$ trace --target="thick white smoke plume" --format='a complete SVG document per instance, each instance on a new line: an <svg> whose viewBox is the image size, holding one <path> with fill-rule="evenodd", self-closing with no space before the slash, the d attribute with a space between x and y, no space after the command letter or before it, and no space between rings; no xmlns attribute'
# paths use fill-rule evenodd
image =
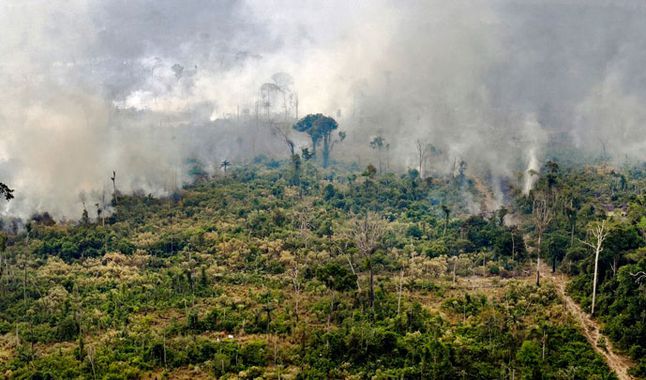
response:
<svg viewBox="0 0 646 380"><path fill-rule="evenodd" d="M117 170L117 187L124 192L140 189L153 194L166 194L187 179L188 159L203 160L211 174L223 158L237 164L259 154L283 154L281 142L263 125L272 113L291 117L317 111L335 116L349 137L336 153L367 164L376 154L368 146L369 136L382 135L390 144L391 168L415 167L415 140L434 145L427 163L429 173L450 173L456 162L465 161L469 170L484 174L499 197L502 179L539 166L553 141L575 144L580 148L619 159L645 159L646 47L646 5L641 1L601 1L569 2L500 0L487 2L459 0L396 1L392 0L349 1L119 0L72 0L60 3L27 0L0 2L0 180L16 189L16 200L0 205L5 214L25 216L45 209L60 217L79 217L83 193L90 205L111 193L111 171ZM523 184L531 186L531 176Z"/></svg>
<svg viewBox="0 0 646 380"><path fill-rule="evenodd" d="M537 156L536 148L532 147L527 152L528 165L527 169L524 173L524 179L523 192L526 196L529 194L538 178L537 176L539 172L540 168L540 163Z"/></svg>

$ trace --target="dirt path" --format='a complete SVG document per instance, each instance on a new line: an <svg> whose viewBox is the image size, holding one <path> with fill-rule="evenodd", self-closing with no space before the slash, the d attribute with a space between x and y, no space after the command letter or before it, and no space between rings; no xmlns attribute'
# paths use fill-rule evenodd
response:
<svg viewBox="0 0 646 380"><path fill-rule="evenodd" d="M569 313L575 317L579 322L582 328L585 337L596 351L603 356L607 364L616 374L620 380L633 380L634 378L627 373L632 364L630 360L624 356L619 354L614 351L610 340L601 333L600 328L597 322L591 319L571 297L567 295L565 289L567 281L567 277L559 274L552 274L548 267L546 265L541 269L543 278L554 283ZM598 347L597 343L602 336L606 343L606 349Z"/></svg>

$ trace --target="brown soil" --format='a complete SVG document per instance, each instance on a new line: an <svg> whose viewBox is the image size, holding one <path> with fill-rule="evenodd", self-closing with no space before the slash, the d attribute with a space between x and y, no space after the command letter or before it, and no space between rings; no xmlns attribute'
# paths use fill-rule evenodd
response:
<svg viewBox="0 0 646 380"><path fill-rule="evenodd" d="M585 312L581 308L571 297L567 295L565 289L568 278L564 275L551 273L547 266L543 266L541 270L543 279L553 282L556 286L557 291L568 311L580 324L583 334L594 349L603 357L607 364L616 374L620 380L630 380L635 379L627 373L632 364L631 360L615 351L610 340L602 334L600 325ZM605 347L599 347L598 342L603 337L605 341Z"/></svg>

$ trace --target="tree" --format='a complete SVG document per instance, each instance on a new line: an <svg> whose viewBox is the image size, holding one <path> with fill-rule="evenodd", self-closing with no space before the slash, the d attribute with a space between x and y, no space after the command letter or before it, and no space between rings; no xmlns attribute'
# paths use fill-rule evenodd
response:
<svg viewBox="0 0 646 380"><path fill-rule="evenodd" d="M603 250L603 241L607 238L609 231L607 220L603 220L602 222L593 222L590 226L588 230L589 235L591 235L591 241L585 241L581 240L581 242L595 250L593 285L591 311L591 315L594 315L596 296L596 292L598 273L598 267L599 255Z"/></svg>
<svg viewBox="0 0 646 380"><path fill-rule="evenodd" d="M361 175L369 178L374 178L377 172L377 169L371 164L369 164Z"/></svg>
<svg viewBox="0 0 646 380"><path fill-rule="evenodd" d="M95 203L95 205L97 212L97 223L100 221L102 221L102 225L105 226L105 219L106 218L102 217L103 213L103 210L100 203Z"/></svg>
<svg viewBox="0 0 646 380"><path fill-rule="evenodd" d="M548 160L545 165L547 170L546 178L548 187L551 191L556 185L558 180L559 172L560 168L557 162L552 160Z"/></svg>
<svg viewBox="0 0 646 380"><path fill-rule="evenodd" d="M337 123L333 118L320 114L310 114L299 120L293 127L297 132L304 132L308 134L312 141L312 154L316 156L316 148L322 138L323 142L323 167L327 167L329 163L329 157L331 146L331 133L339 127ZM344 134L339 136L344 139L345 135Z"/></svg>
<svg viewBox="0 0 646 380"><path fill-rule="evenodd" d="M366 213L363 218L356 218L352 221L351 226L350 234L360 255L366 262L369 273L369 293L370 307L374 310L374 300L375 296L374 291L374 255L379 247L381 246L382 240L387 230L387 226L383 219L379 218L375 213Z"/></svg>
<svg viewBox="0 0 646 380"><path fill-rule="evenodd" d="M291 138L288 135L288 131L283 129L285 123L279 124L281 123L276 123L270 122L270 126L271 130L274 135L278 135L287 147L291 156L294 156L295 152L295 145Z"/></svg>
<svg viewBox="0 0 646 380"><path fill-rule="evenodd" d="M184 71L184 67L182 65L175 63L171 68L175 75L177 79L179 79L181 78Z"/></svg>
<svg viewBox="0 0 646 380"><path fill-rule="evenodd" d="M274 83L268 83L261 84L260 90L260 94L263 108L265 109L265 115L268 121L270 117L270 111L274 104L274 100L277 96L277 94L283 94L283 91L280 86Z"/></svg>
<svg viewBox="0 0 646 380"><path fill-rule="evenodd" d="M578 211L580 207L580 202L578 198L572 197L569 202L565 207L565 213L567 218L570 225L570 248L574 244L574 240L576 229L576 224L578 215Z"/></svg>
<svg viewBox="0 0 646 380"><path fill-rule="evenodd" d="M14 190L9 188L8 186L3 183L0 182L0 196L4 197L7 201L8 201L14 198L13 191L14 193Z"/></svg>
<svg viewBox="0 0 646 380"><path fill-rule="evenodd" d="M449 221L449 219L451 211L449 207L445 205L442 205L441 207L445 217L445 221L443 231L443 237L446 233Z"/></svg>
<svg viewBox="0 0 646 380"><path fill-rule="evenodd" d="M300 156L297 154L293 154L291 157L292 164L292 168L293 172L291 177L290 184L301 187L300 186L301 182L301 174L302 162Z"/></svg>
<svg viewBox="0 0 646 380"><path fill-rule="evenodd" d="M458 168L458 177L460 184L464 183L465 175L467 167L467 165L466 161L462 160L460 160Z"/></svg>
<svg viewBox="0 0 646 380"><path fill-rule="evenodd" d="M497 218L498 216L498 224L499 226L503 226L504 224L504 220L509 211L505 206L501 206L501 207L496 213Z"/></svg>
<svg viewBox="0 0 646 380"><path fill-rule="evenodd" d="M423 141L418 139L417 141L416 139L416 146L418 162L418 169L419 175L423 180L423 165L426 160L426 158L430 149L428 148L430 148L429 144Z"/></svg>
<svg viewBox="0 0 646 380"><path fill-rule="evenodd" d="M329 150L328 155L329 157L329 153L331 153L334 147L337 144L343 141L344 141L347 136L346 132L342 131L341 131L339 132L338 133L338 138L333 141L329 144Z"/></svg>
<svg viewBox="0 0 646 380"><path fill-rule="evenodd" d="M113 186L113 193L112 206L116 206L117 202L117 198L116 179L116 171L113 170L113 173L111 177L110 178L112 182Z"/></svg>
<svg viewBox="0 0 646 380"><path fill-rule="evenodd" d="M537 237L537 256L536 279L536 286L540 286L540 266L541 246L543 235L552 220L552 212L545 197L540 197L534 198L532 209L532 214Z"/></svg>
<svg viewBox="0 0 646 380"><path fill-rule="evenodd" d="M86 205L87 195L83 192L79 193L79 198L81 202L82 206L82 214L81 218L80 223L83 226L88 226L90 223L89 213Z"/></svg>
<svg viewBox="0 0 646 380"><path fill-rule="evenodd" d="M280 89L282 96L284 116L285 119L289 119L292 108L296 108L296 118L298 118L297 113L297 95L293 89L294 80L292 76L287 73L283 72L279 72L272 75L271 79Z"/></svg>
<svg viewBox="0 0 646 380"><path fill-rule="evenodd" d="M370 142L369 144L371 148L377 151L378 155L379 172L380 174L383 172L382 159L382 155L389 150L390 144L386 142L385 138L381 136L375 136Z"/></svg>
<svg viewBox="0 0 646 380"><path fill-rule="evenodd" d="M227 172L227 170L231 165L231 163L227 160L223 160L220 165L220 168L222 168L224 172L225 176L226 176Z"/></svg>
<svg viewBox="0 0 646 380"><path fill-rule="evenodd" d="M568 237L558 232L556 232L549 235L546 240L546 248L550 259L552 263L552 273L555 273L557 263L561 261L565 255L568 245L569 241Z"/></svg>
<svg viewBox="0 0 646 380"><path fill-rule="evenodd" d="M303 159L303 160L308 161L312 159L314 155L312 152L310 152L308 148L305 147L301 149L301 155Z"/></svg>

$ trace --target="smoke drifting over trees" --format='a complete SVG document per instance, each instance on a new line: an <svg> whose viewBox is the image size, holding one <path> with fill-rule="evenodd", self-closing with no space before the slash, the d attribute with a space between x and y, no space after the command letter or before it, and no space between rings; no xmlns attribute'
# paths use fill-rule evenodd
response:
<svg viewBox="0 0 646 380"><path fill-rule="evenodd" d="M201 160L209 173L216 173L222 160L245 161L260 153L287 158L284 142L271 131L309 113L333 116L347 136L333 156L373 161L369 138L382 135L390 144L390 165L394 170L419 167L416 140L428 142L440 153L423 166L426 173L449 173L452 162L466 161L468 169L488 174L495 190L498 180L524 170L548 154L550 142L568 143L594 155L604 154L615 160L646 159L646 74L642 68L646 58L646 6L640 1L537 2L533 1L364 1L304 1L71 1L61 4L27 1L0 3L0 180L15 190L16 199L2 205L5 213L24 216L45 208L58 217L79 217L83 209L78 194L85 193L91 205L113 192L109 177L114 169L119 175L119 191L167 194L188 178L187 159ZM306 136L292 136L295 145L306 146Z"/></svg>

